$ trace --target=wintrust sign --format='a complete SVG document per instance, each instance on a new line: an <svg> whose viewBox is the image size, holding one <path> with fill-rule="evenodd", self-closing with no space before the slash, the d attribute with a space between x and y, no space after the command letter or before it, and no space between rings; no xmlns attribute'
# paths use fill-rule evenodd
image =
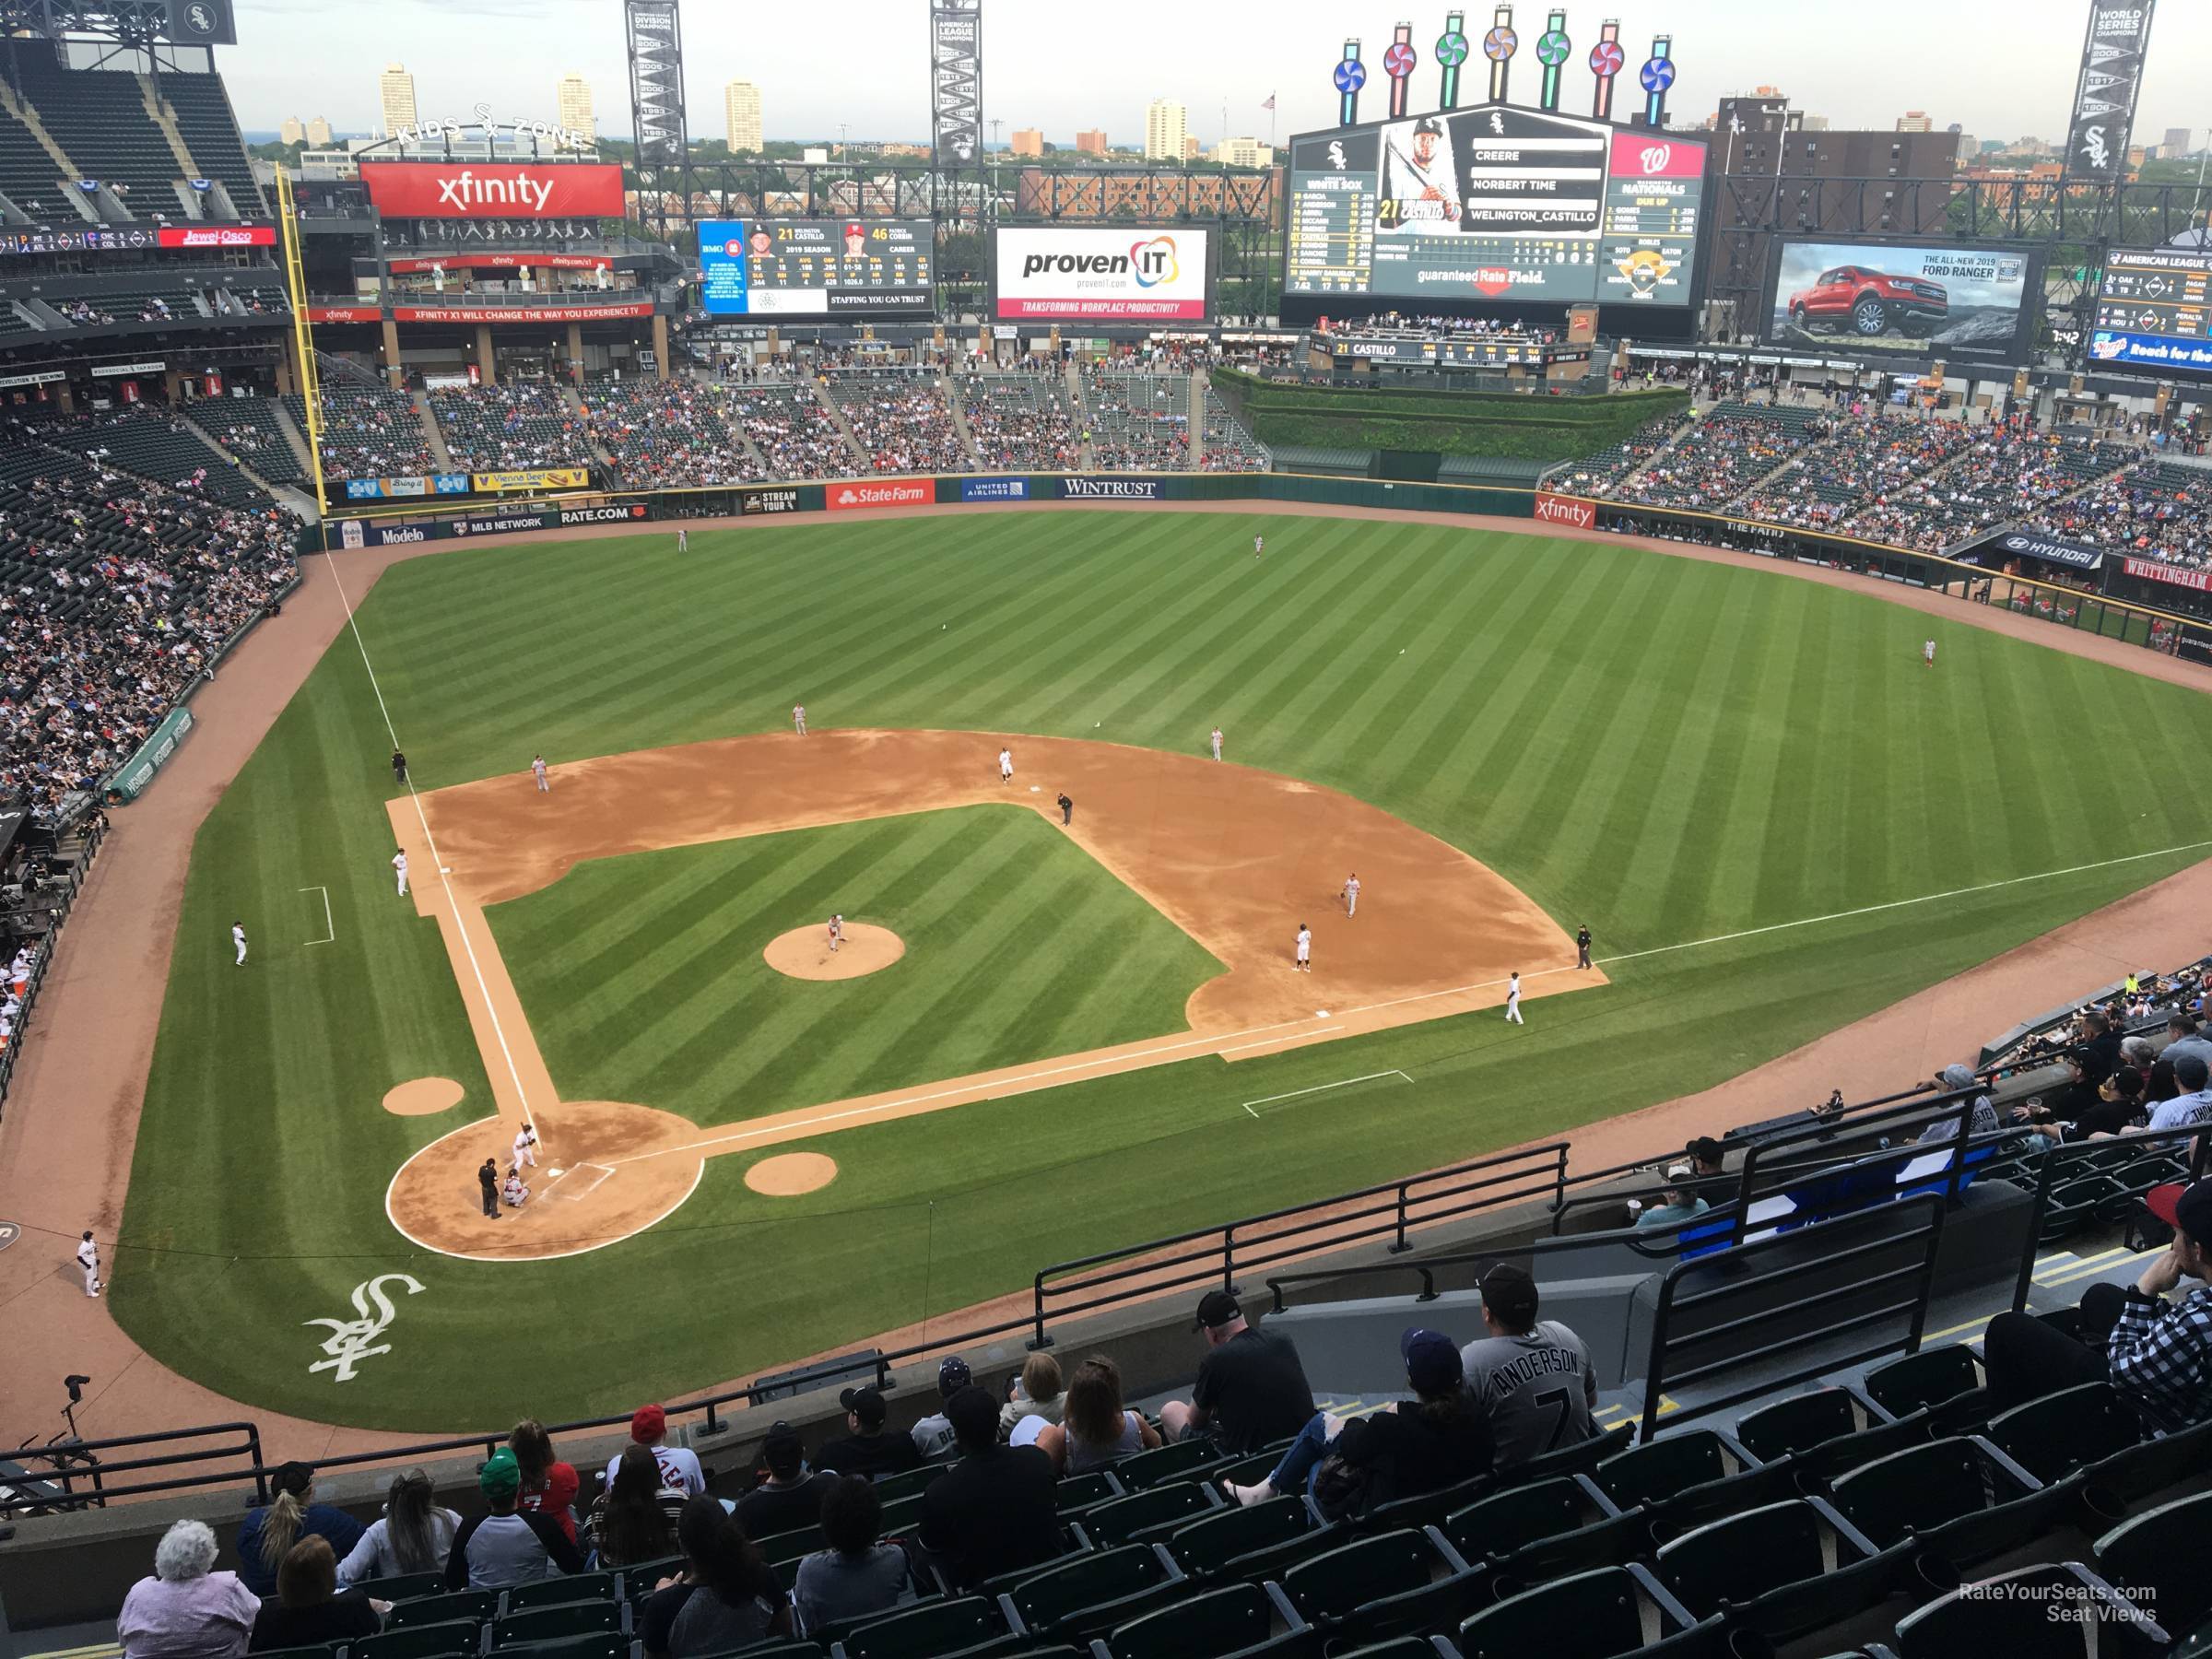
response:
<svg viewBox="0 0 2212 1659"><path fill-rule="evenodd" d="M1535 496L1534 517L1540 522L1562 524L1575 529L1589 529L1594 525L1594 506L1591 501L1539 490Z"/></svg>
<svg viewBox="0 0 2212 1659"><path fill-rule="evenodd" d="M385 217L417 218L621 217L624 211L621 172L618 165L598 163L509 165L483 162L362 162L359 171L373 204Z"/></svg>

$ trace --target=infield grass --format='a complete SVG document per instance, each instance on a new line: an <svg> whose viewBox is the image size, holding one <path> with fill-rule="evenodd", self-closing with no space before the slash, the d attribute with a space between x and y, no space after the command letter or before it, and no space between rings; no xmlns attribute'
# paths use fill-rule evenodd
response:
<svg viewBox="0 0 2212 1659"><path fill-rule="evenodd" d="M1187 996L1223 965L1038 814L1024 807L985 805L584 862L550 887L486 912L562 1099L648 1101L705 1126L1181 1030ZM898 933L907 955L879 972L843 982L797 982L767 966L761 947L793 927L817 926L832 912Z"/></svg>
<svg viewBox="0 0 2212 1659"><path fill-rule="evenodd" d="M402 741L425 788L554 761L779 728L802 699L815 724L980 729L1088 737L1198 753L1217 722L1237 760L1347 790L1464 849L1523 888L1568 929L1589 923L1600 959L1761 928L1781 930L1609 965L1610 986L1531 1005L1525 1029L1476 1014L1232 1065L1208 1058L777 1147L829 1151L841 1174L803 1199L750 1194L741 1156L716 1158L684 1208L640 1238L566 1261L510 1266L418 1254L385 1221L383 1185L409 1153L490 1103L437 929L391 895L386 735L353 640L343 634L206 824L195 847L112 1283L115 1313L155 1357L232 1397L322 1419L430 1431L607 1412L779 1366L1022 1287L1042 1265L1430 1168L1710 1086L2172 872L2201 853L2105 864L2212 834L2212 778L2184 759L2212 742L2212 701L2193 691L1762 570L1432 524L1238 515L988 512L943 518L697 532L680 559L669 533L559 545L471 547L391 571L359 618ZM616 905L623 878L584 870L563 933L567 884L511 908L544 947L508 947L510 968L568 1009L537 1034L607 1097L675 1110L768 1067L737 1021L720 1053L690 1023L718 969L686 947L686 908ZM307 1368L358 1282L392 1270L417 1277L376 1358L343 1384ZM395 1118L377 1104L391 1084L427 1074L462 1080L468 1100L443 1117ZM1393 1067L1415 1083L1292 1101L1254 1123L1239 1102ZM1046 977L1034 1018L1072 1018L1094 988ZM2001 881L2014 885L1800 926L1807 919ZM896 1018L852 1034L895 1055L916 1036ZM256 938L254 963L233 970L226 935L235 914ZM615 971L562 978L564 937ZM329 886L337 942L307 947L324 929L313 884ZM2147 773L2140 732L2172 759Z"/></svg>

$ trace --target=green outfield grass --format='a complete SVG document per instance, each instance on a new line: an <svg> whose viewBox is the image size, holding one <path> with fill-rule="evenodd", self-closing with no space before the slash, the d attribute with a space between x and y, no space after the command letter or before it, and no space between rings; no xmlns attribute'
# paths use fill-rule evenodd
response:
<svg viewBox="0 0 2212 1659"><path fill-rule="evenodd" d="M559 760L780 727L801 699L816 724L974 728L1090 737L1199 753L1218 721L1231 759L1347 790L1466 850L1523 887L1569 929L1587 921L1602 958L1693 945L1610 965L1610 986L1531 1005L1525 1029L1474 1015L1236 1064L1205 1059L822 1137L843 1172L806 1198L766 1199L743 1186L744 1156L717 1158L679 1212L639 1239L558 1263L500 1266L419 1254L387 1225L382 1196L402 1160L490 1100L437 930L391 894L386 735L359 653L343 635L209 818L195 847L112 1283L115 1313L157 1359L233 1397L323 1419L433 1430L616 1410L770 1368L1022 1287L1043 1264L1409 1172L1707 1087L2170 873L2198 854L2104 862L2205 839L2212 781L2186 763L2146 769L2134 732L2183 757L2212 739L2212 702L2191 691L1762 570L1430 524L1230 515L982 512L956 517L697 533L681 559L670 533L558 546L476 546L393 570L359 619L403 743L425 788ZM612 1098L704 1115L710 1097L797 1063L751 1052L769 1033L730 1018L724 1051L700 1035L706 999L759 1013L780 1044L818 1041L800 1002L763 1010L730 963L684 977L686 905L629 903L669 858L738 872L760 844L610 863L506 909L496 924L528 996L571 1003L573 1030L534 1018L556 1061ZM308 1371L357 1283L396 1271L420 1282L352 1381ZM910 1008L854 1034L901 1073L981 1063L913 1025ZM1025 1018L1092 1022L1100 979L1072 979L1040 940ZM400 1119L379 1109L389 1085L425 1074L461 1079L468 1100L455 1114ZM1390 1068L1413 1077L1245 1115L1241 1101ZM1171 951L1116 1018L1185 991L1205 962ZM782 893L730 897L732 922L764 925ZM590 969L651 962L651 1000ZM831 840L808 837L773 878L819 866ZM911 838L866 854L884 871L928 854ZM233 916L256 941L247 970L229 963ZM1867 909L1975 887L1937 903Z"/></svg>
<svg viewBox="0 0 2212 1659"><path fill-rule="evenodd" d="M562 1099L646 1102L709 1125L1182 1030L1187 996L1223 965L1040 816L1025 807L986 806L586 862L551 887L486 912ZM877 974L848 982L797 982L766 965L761 947L794 926L818 927L833 910L899 934L909 955Z"/></svg>

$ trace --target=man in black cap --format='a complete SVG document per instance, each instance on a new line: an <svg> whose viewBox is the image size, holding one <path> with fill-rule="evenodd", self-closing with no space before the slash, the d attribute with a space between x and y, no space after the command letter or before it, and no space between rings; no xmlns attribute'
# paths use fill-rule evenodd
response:
<svg viewBox="0 0 2212 1659"><path fill-rule="evenodd" d="M1210 1436L1230 1454L1242 1454L1300 1433L1315 1413L1312 1394L1294 1343L1288 1337L1249 1326L1235 1295L1224 1290L1208 1291L1198 1305L1194 1330L1204 1334L1209 1349L1201 1362L1190 1402L1171 1401L1162 1406L1159 1418L1166 1439L1172 1441L1194 1435Z"/></svg>
<svg viewBox="0 0 2212 1659"><path fill-rule="evenodd" d="M2154 1429L2173 1430L2212 1415L2212 1181L2159 1186L2144 1196L2145 1208L2174 1230L2171 1245L2145 1269L2133 1288L2094 1284L2080 1298L2081 1339L2077 1340L2030 1313L2006 1312L1993 1317L1984 1335L1984 1362L1992 1405L1999 1410L2057 1390L2106 1379ZM2165 1299L2185 1278L2199 1282L2177 1303Z"/></svg>
<svg viewBox="0 0 2212 1659"><path fill-rule="evenodd" d="M752 1538L768 1537L818 1524L824 1497L837 1480L835 1476L806 1469L802 1441L797 1430L781 1418L771 1425L762 1448L762 1461L767 1476L755 1488L736 1500L735 1513Z"/></svg>
<svg viewBox="0 0 2212 1659"><path fill-rule="evenodd" d="M938 1411L919 1420L911 1431L915 1446L924 1461L941 1457L952 1449L955 1438L949 1419L941 1406ZM971 1371L967 1360L952 1355L941 1361L938 1383L941 1402L949 1400L952 1395L971 1383Z"/></svg>
<svg viewBox="0 0 2212 1659"><path fill-rule="evenodd" d="M1073 801L1065 793L1060 793L1055 801L1063 812L1064 826L1072 824Z"/></svg>
<svg viewBox="0 0 2212 1659"><path fill-rule="evenodd" d="M1594 1431L1592 1414L1598 1395L1594 1371L1586 1347L1577 1335L1558 1321L1538 1321L1539 1294L1530 1274L1502 1262L1485 1274L1480 1285L1487 1335L1461 1350L1467 1391L1488 1424L1496 1448L1496 1465L1500 1470L1588 1439Z"/></svg>
<svg viewBox="0 0 2212 1659"><path fill-rule="evenodd" d="M909 1433L886 1431L887 1407L880 1390L871 1385L845 1389L840 1395L852 1433L820 1447L814 1461L817 1468L832 1474L863 1476L874 1480L920 1465L922 1459Z"/></svg>
<svg viewBox="0 0 2212 1659"><path fill-rule="evenodd" d="M944 1403L959 1453L959 1460L929 1486L921 1505L920 1539L959 1587L968 1588L1003 1572L1050 1559L1061 1551L1061 1531L1055 1507L1056 1473L1051 1458L1038 1447L1000 1445L997 1433L999 1405L987 1391L971 1384L957 1391Z"/></svg>
<svg viewBox="0 0 2212 1659"><path fill-rule="evenodd" d="M501 1213L499 1207L500 1182L496 1159L488 1158L477 1171L481 1192L483 1213L487 1218L500 1218Z"/></svg>
<svg viewBox="0 0 2212 1659"><path fill-rule="evenodd" d="M1577 968L1581 970L1590 969L1592 965L1590 952L1592 942L1592 933L1584 924L1578 928L1576 942L1578 956Z"/></svg>

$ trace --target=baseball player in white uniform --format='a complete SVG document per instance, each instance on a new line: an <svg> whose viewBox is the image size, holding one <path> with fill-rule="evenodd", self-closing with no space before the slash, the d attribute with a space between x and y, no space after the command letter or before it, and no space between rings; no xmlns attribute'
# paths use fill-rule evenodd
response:
<svg viewBox="0 0 2212 1659"><path fill-rule="evenodd" d="M1264 552L1264 535L1254 535L1254 548L1255 558L1261 557Z"/></svg>
<svg viewBox="0 0 2212 1659"><path fill-rule="evenodd" d="M1347 906L1347 917L1356 915L1357 906L1360 890L1360 884L1356 873L1352 873L1344 886L1343 894Z"/></svg>
<svg viewBox="0 0 2212 1659"><path fill-rule="evenodd" d="M1924 662L1925 666L1932 668L1935 663L1936 650L1936 641L1931 639L1924 642Z"/></svg>
<svg viewBox="0 0 2212 1659"><path fill-rule="evenodd" d="M1520 1009L1521 995L1520 974L1515 971L1510 974L1504 1018L1511 1023L1525 1024Z"/></svg>
<svg viewBox="0 0 2212 1659"><path fill-rule="evenodd" d="M1009 783L1014 774L1014 764L1009 747L1002 747L998 757L999 770L1003 783Z"/></svg>
<svg viewBox="0 0 2212 1659"><path fill-rule="evenodd" d="M407 895L408 882L408 860L403 849L396 850L391 863L396 873L397 895L404 898Z"/></svg>
<svg viewBox="0 0 2212 1659"><path fill-rule="evenodd" d="M841 913L832 915L828 924L829 948L833 953L841 949L843 932Z"/></svg>
<svg viewBox="0 0 2212 1659"><path fill-rule="evenodd" d="M86 1230L76 1252L76 1258L83 1273L85 1292L88 1297L97 1298L101 1293L102 1286L99 1272L98 1250L91 1230Z"/></svg>
<svg viewBox="0 0 2212 1659"><path fill-rule="evenodd" d="M236 965L244 965L247 956L247 942L241 922L235 922L231 930L231 935L236 950Z"/></svg>
<svg viewBox="0 0 2212 1659"><path fill-rule="evenodd" d="M1311 972L1310 955L1312 935L1309 927L1301 922L1296 934L1294 958L1294 971Z"/></svg>
<svg viewBox="0 0 2212 1659"><path fill-rule="evenodd" d="M531 768L537 790L541 793L551 793L547 764L541 754L534 757Z"/></svg>
<svg viewBox="0 0 2212 1659"><path fill-rule="evenodd" d="M677 550L679 554L688 553L688 528L679 527L677 538Z"/></svg>
<svg viewBox="0 0 2212 1659"><path fill-rule="evenodd" d="M525 1165L532 1168L538 1167L535 1149L538 1140L534 1128L525 1119L513 1140L512 1168L518 1171Z"/></svg>
<svg viewBox="0 0 2212 1659"><path fill-rule="evenodd" d="M1210 736L1212 758L1217 763L1222 760L1223 735L1219 727L1216 726L1211 730Z"/></svg>
<svg viewBox="0 0 2212 1659"><path fill-rule="evenodd" d="M796 735L803 736L807 735L806 715L805 706L801 704L794 704L793 711L793 720Z"/></svg>

